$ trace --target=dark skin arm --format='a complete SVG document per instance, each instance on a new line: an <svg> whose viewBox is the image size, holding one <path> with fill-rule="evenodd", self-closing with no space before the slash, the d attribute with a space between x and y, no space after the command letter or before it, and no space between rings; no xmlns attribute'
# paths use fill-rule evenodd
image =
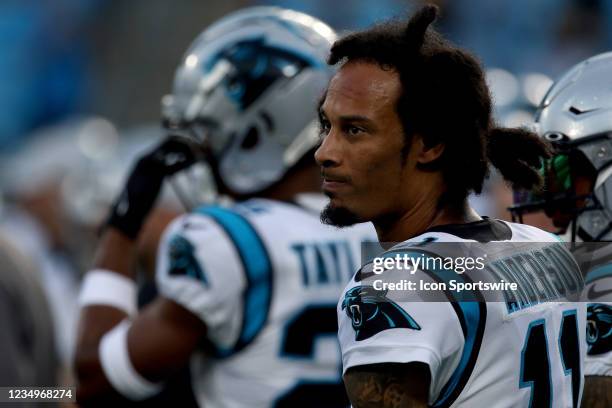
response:
<svg viewBox="0 0 612 408"><path fill-rule="evenodd" d="M427 365L420 363L397 364L393 363L384 363L352 367L344 375L344 383L353 408L427 408L428 393L430 378L430 373Z"/></svg>
<svg viewBox="0 0 612 408"><path fill-rule="evenodd" d="M600 376L586 376L581 407L584 408L603 408L612 406L612 377Z"/></svg>
<svg viewBox="0 0 612 408"><path fill-rule="evenodd" d="M128 351L132 364L138 373L148 380L156 382L167 378L186 364L191 354L206 332L206 327L200 319L171 300L159 297L133 318L131 327L128 332ZM81 312L77 341L77 348L75 356L75 366L78 380L77 399L82 403L94 402L98 397L110 393L112 389L103 372L99 361L98 346L103 335L128 316L116 308L105 306L87 306ZM93 267L113 271L133 279L132 265L136 256L136 242L112 228L108 228L102 237Z"/></svg>

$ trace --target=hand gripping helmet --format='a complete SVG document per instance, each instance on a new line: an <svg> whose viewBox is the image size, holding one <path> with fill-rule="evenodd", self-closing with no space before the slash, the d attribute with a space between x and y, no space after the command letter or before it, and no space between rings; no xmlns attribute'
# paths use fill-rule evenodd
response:
<svg viewBox="0 0 612 408"><path fill-rule="evenodd" d="M594 241L612 241L612 52L595 56L580 63L573 67L552 86L544 98L536 114L535 130L543 137L552 142L556 152L555 156L543 166L546 189L541 193L515 193L515 202L519 202L511 210L516 214L535 209L545 209L549 214L556 209L572 214L572 241L577 233L583 240ZM580 188L577 173L583 179L588 179L587 188Z"/></svg>
<svg viewBox="0 0 612 408"><path fill-rule="evenodd" d="M316 105L334 71L325 63L329 50L336 37L334 31L324 23L306 14L274 7L253 7L233 13L215 23L198 36L187 51L175 75L173 93L162 100L164 123L172 128L187 130L208 148L213 166L221 182L235 194L248 195L262 191L282 178L288 170L317 144Z"/></svg>

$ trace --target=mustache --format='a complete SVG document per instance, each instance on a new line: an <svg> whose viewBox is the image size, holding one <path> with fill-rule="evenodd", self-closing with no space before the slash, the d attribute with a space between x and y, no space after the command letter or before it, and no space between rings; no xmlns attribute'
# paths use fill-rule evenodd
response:
<svg viewBox="0 0 612 408"><path fill-rule="evenodd" d="M324 180L334 182L340 182L349 183L351 182L351 178L349 176L345 176L333 174L325 171L321 171L321 176Z"/></svg>

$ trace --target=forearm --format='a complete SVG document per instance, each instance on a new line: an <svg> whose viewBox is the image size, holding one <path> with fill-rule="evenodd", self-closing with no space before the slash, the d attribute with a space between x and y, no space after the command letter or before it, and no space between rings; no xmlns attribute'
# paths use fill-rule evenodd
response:
<svg viewBox="0 0 612 408"><path fill-rule="evenodd" d="M418 408L427 407L427 393L429 378L429 371L415 364L378 364L357 367L348 370L344 377L345 386L349 397L354 408Z"/></svg>
<svg viewBox="0 0 612 408"><path fill-rule="evenodd" d="M106 374L101 365L98 350L91 348L80 353L83 371L79 377L80 382L77 391L78 401L96 401L100 395L106 395L113 389L128 397L139 399L153 395L163 381L185 366L194 350L206 333L206 327L198 317L174 302L164 298L158 298L142 310L132 321L121 343L114 342L105 338L103 341L110 341L101 347L111 346L114 357L123 346L128 356L120 358L121 365L116 358L102 357L106 362ZM135 380L151 391L143 390L143 386L124 388L121 383L128 378L127 384L133 384ZM114 336L125 326L121 325L109 335ZM127 363L132 368L129 373L122 369ZM110 381L105 375L110 375Z"/></svg>
<svg viewBox="0 0 612 408"><path fill-rule="evenodd" d="M99 348L102 337L120 322L129 316L125 311L109 305L89 305L81 309L77 338L77 343L75 355L75 368L80 384L80 394L88 394L99 389L103 390L109 388L109 384L105 379L99 361ZM106 229L100 241L96 255L93 269L111 271L133 281L133 267L136 246L135 242L111 227Z"/></svg>
<svg viewBox="0 0 612 408"><path fill-rule="evenodd" d="M586 375L581 408L603 408L612 406L612 377L598 376L587 376Z"/></svg>
<svg viewBox="0 0 612 408"><path fill-rule="evenodd" d="M81 312L75 357L75 366L79 381L78 395L83 398L102 393L112 386L123 395L137 399L151 395L160 387L143 376L137 364L151 356L133 358L138 349L129 347L128 340L136 338L150 345L153 350L162 350L171 346L156 341L155 337L161 329L154 320L150 327L140 328L144 341L131 331L131 324L137 320L136 293L133 268L137 255L137 240L144 222L148 217L160 192L164 178L191 165L196 159L192 147L180 138L170 136L138 160L129 175L123 190L112 207L96 253L92 271L85 277L80 297ZM183 344L178 343L177 348L182 350ZM195 338L200 333L193 330ZM127 317L131 320L122 323ZM173 160L166 160L169 155Z"/></svg>
<svg viewBox="0 0 612 408"><path fill-rule="evenodd" d="M396 383L389 383L382 381L373 376L363 375L359 377L360 385L359 389L349 393L351 402L354 408L426 408L427 404L417 399L408 393L404 386Z"/></svg>
<svg viewBox="0 0 612 408"><path fill-rule="evenodd" d="M100 240L94 260L94 268L110 270L132 279L134 278L134 267L137 255L136 250L137 245L136 240L130 238L120 232L115 228L111 227L107 227L104 232Z"/></svg>
<svg viewBox="0 0 612 408"><path fill-rule="evenodd" d="M93 355L97 349L101 337L118 323L128 316L126 312L117 308L106 305L91 305L81 309L80 319L77 340L77 348L76 359L78 364L84 356ZM129 279L134 280L132 269L135 257L135 251L136 245L134 241L112 228L107 228L102 237L94 261L94 270L99 269L111 271Z"/></svg>

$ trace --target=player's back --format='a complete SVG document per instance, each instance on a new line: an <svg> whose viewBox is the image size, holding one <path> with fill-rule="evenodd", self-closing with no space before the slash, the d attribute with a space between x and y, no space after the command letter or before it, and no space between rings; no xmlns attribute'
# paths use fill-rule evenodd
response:
<svg viewBox="0 0 612 408"><path fill-rule="evenodd" d="M397 274L397 269L380 273L384 280L398 282L399 277L415 282L418 290L412 291L374 293L376 275L356 282L368 273L362 269L351 283L339 307L340 335L345 369L363 364L421 362L429 365L432 378L429 393L429 404L434 407L578 407L581 392L585 347L585 304L577 301L583 284L577 265L565 247L549 234L532 227L489 220L464 225L435 228L416 238L392 248L386 256L409 252L413 258L425 254L434 266L419 269L414 275ZM482 255L482 268L474 267L462 273L437 266L433 259L452 259L456 262L461 257ZM392 317L396 307L401 307L405 315L394 314L398 320L389 325L378 324L372 317L369 330L363 323L371 313L365 312L375 296L380 312ZM445 284L446 291L429 291L418 282ZM479 283L483 286L458 292L458 284ZM496 283L517 283L516 290L504 285L489 286Z"/></svg>
<svg viewBox="0 0 612 408"><path fill-rule="evenodd" d="M204 321L208 329L207 344L193 356L191 364L194 389L201 406L210 407L327 406L347 406L341 378L340 355L336 339L337 327L335 307L343 287L360 265L360 242L377 239L370 224L342 230L320 224L318 209L254 198L231 208L205 207L176 221L166 235L167 254L160 257L158 279L161 293L189 309Z"/></svg>

